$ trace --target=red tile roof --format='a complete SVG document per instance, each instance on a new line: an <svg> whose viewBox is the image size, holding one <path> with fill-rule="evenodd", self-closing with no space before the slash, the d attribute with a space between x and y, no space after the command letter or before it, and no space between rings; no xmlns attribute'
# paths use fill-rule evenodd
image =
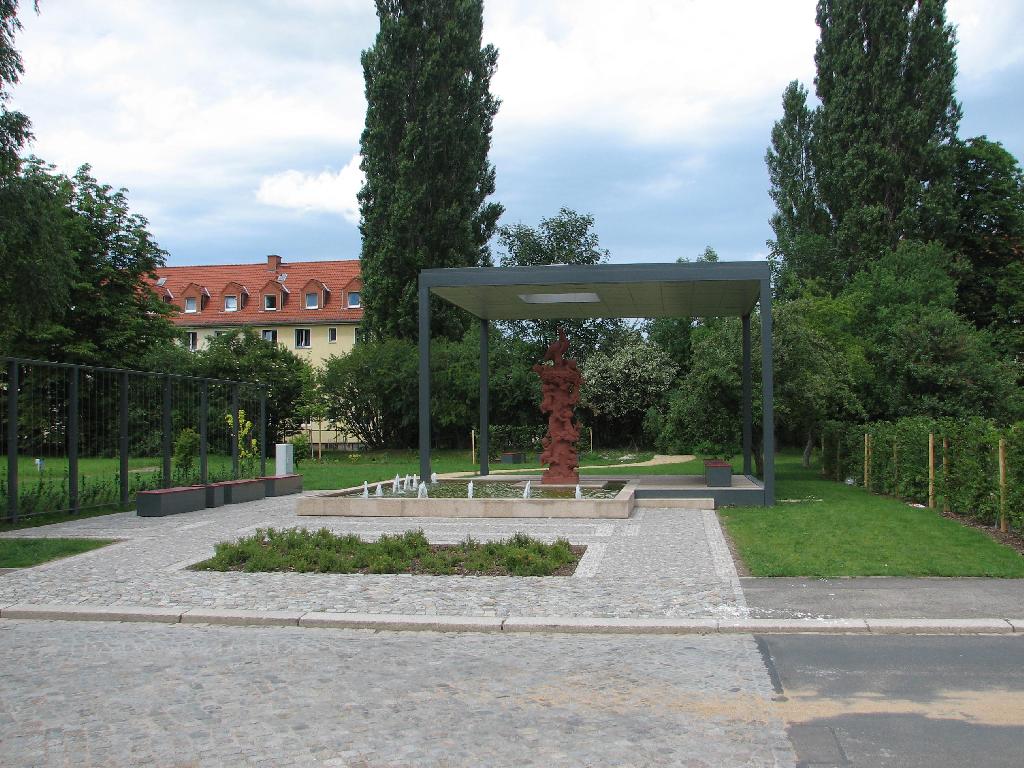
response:
<svg viewBox="0 0 1024 768"><path fill-rule="evenodd" d="M156 270L157 280L149 282L162 297L168 289L173 297L172 301L181 311L171 318L178 326L236 326L240 325L350 323L362 321L362 309L350 309L347 305L349 292L361 290L360 264L358 260L299 262L282 262L274 269L276 259L270 258L265 262L248 264L163 267ZM208 291L209 295L197 313L184 313L184 291L192 282ZM306 309L303 288L312 280L320 281L328 290L326 303L321 293L320 309ZM281 275L287 275L281 284L287 289L278 299L278 310L265 311L263 297L264 287L272 288ZM237 311L224 312L224 296L237 292L237 288L225 291L229 284L238 284L248 291ZM158 288L159 279L165 280Z"/></svg>

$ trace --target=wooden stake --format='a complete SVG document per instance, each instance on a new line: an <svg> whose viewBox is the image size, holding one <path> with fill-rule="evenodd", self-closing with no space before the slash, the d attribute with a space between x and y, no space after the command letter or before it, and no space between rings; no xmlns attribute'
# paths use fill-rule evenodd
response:
<svg viewBox="0 0 1024 768"><path fill-rule="evenodd" d="M868 481L870 478L868 474L867 455L867 441L871 438L867 436L867 432L864 432L864 490L868 489L870 485Z"/></svg>
<svg viewBox="0 0 1024 768"><path fill-rule="evenodd" d="M944 484L946 491L943 496L943 509L945 513L949 513L951 509L948 498L949 468L950 461L949 457L950 447L950 442L948 438L943 438L943 474Z"/></svg>
<svg viewBox="0 0 1024 768"><path fill-rule="evenodd" d="M999 479L1000 501L1000 530L1004 533L1008 532L1007 503L1007 475L1006 452L1006 439L1000 438L998 446L999 458Z"/></svg>
<svg viewBox="0 0 1024 768"><path fill-rule="evenodd" d="M929 480L928 489L928 507L933 510L936 506L935 487L935 438L934 433L929 433L928 444Z"/></svg>
<svg viewBox="0 0 1024 768"><path fill-rule="evenodd" d="M475 434L475 428L471 430L471 463L476 464L476 457Z"/></svg>
<svg viewBox="0 0 1024 768"><path fill-rule="evenodd" d="M898 495L899 485L898 487L899 477L898 454L898 443L894 438L893 447L893 489L895 493L894 495Z"/></svg>

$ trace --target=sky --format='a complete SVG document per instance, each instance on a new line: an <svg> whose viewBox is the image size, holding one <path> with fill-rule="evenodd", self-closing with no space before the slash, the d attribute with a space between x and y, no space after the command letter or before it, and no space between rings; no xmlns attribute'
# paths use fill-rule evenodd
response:
<svg viewBox="0 0 1024 768"><path fill-rule="evenodd" d="M373 0L42 0L38 15L22 0L23 31L17 39L27 69L11 101L31 118L36 138L29 151L68 173L87 162L100 182L128 189L132 210L145 216L170 265L255 262L274 252L287 261L358 258L360 247L356 193L361 183L358 148L365 110L360 52L372 44L377 26ZM597 234L616 262L661 262L696 256L709 244L726 260L765 258L772 208L763 158L787 82L798 78L814 92L815 0L657 0L490 0L485 3L484 40L500 50L492 91L503 102L494 123L491 159L497 170L496 200L506 207L501 224L535 224L565 207L594 215ZM957 93L963 107L962 137L985 134L1024 158L1024 35L1024 3L1019 0L950 0L947 12L959 35Z"/></svg>

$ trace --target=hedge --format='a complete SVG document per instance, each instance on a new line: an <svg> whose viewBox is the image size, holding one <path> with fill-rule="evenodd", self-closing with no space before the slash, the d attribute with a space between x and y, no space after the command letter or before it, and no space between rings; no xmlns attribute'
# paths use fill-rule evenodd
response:
<svg viewBox="0 0 1024 768"><path fill-rule="evenodd" d="M937 502L956 512L990 525L998 524L1000 512L998 445L1001 438L1006 441L1007 487L1007 515L1010 526L1024 530L1024 422L1002 428L985 419L933 419L926 417L909 417L893 421L864 424L826 423L822 440L823 471L826 477L858 485L864 483L865 435L869 437L869 491L923 504L928 504L928 456L929 434L935 435L935 490Z"/></svg>

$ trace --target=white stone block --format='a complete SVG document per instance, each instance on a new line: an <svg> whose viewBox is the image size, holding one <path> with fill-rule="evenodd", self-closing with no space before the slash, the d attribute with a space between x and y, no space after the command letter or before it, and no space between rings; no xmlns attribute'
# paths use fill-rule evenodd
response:
<svg viewBox="0 0 1024 768"><path fill-rule="evenodd" d="M276 443L275 462L275 475L280 476L294 474L295 470L294 451L294 446L289 443Z"/></svg>

